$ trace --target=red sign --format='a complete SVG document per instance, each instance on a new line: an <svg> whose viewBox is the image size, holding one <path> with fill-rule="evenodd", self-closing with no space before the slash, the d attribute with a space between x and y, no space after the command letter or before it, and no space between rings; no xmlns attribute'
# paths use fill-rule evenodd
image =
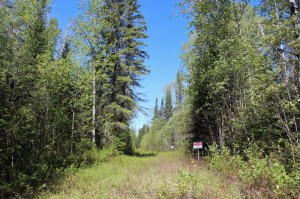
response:
<svg viewBox="0 0 300 199"><path fill-rule="evenodd" d="M196 149L202 149L203 147L203 142L193 142L193 148Z"/></svg>

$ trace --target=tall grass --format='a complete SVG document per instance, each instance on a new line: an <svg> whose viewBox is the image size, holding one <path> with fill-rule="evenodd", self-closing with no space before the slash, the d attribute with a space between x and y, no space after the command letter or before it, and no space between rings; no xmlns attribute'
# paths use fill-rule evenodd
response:
<svg viewBox="0 0 300 199"><path fill-rule="evenodd" d="M167 152L156 155L155 154L144 156L129 156L121 155L111 159L110 161L98 164L94 164L92 167L80 169L78 171L70 173L64 180L53 189L42 193L38 198L75 198L128 198L241 198L238 185L212 173L207 168L177 152Z"/></svg>
<svg viewBox="0 0 300 199"><path fill-rule="evenodd" d="M225 147L221 152L216 145L211 145L209 151L210 155L207 159L212 170L216 171L223 175L237 178L241 185L241 191L245 198L279 198L277 199L286 198L300 198L300 169L299 164L296 165L288 172L284 165L277 159L276 155L272 157L271 155L263 157L259 155L259 150L252 149L245 152L247 156L247 162L240 155L231 155L229 149Z"/></svg>

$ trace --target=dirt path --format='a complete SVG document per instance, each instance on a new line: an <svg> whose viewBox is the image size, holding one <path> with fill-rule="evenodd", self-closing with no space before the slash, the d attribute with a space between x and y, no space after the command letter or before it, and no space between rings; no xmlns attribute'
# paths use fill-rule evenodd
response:
<svg viewBox="0 0 300 199"><path fill-rule="evenodd" d="M79 198L101 198L105 199L110 198L139 198L143 199L148 198L235 198L241 198L237 184L231 183L211 172L205 166L201 166L194 161L176 152L170 153L160 153L159 155L150 157L138 157L120 156L115 158L109 162L103 163L86 169L82 169L66 178L56 189L56 192L49 193L45 192L39 198L70 198L74 199Z"/></svg>

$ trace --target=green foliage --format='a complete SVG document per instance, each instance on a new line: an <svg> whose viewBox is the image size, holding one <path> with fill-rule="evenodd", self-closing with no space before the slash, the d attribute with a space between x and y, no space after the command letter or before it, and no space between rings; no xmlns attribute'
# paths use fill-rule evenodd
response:
<svg viewBox="0 0 300 199"><path fill-rule="evenodd" d="M133 116L133 112L138 107L137 102L141 100L140 95L136 93L135 88L140 87L139 78L149 72L144 64L144 60L148 57L147 53L142 49L145 45L142 41L148 37L145 32L147 28L143 16L139 10L139 6L136 0L115 1L109 0L100 1L98 0L93 0L83 5L83 12L76 21L76 45L80 49L77 57L84 56L83 63L85 67L90 69L93 91L93 127L92 132L93 140L100 149L116 138L126 145L120 144L119 149L126 153L132 153L132 142L130 136L130 132L129 123Z"/></svg>
<svg viewBox="0 0 300 199"><path fill-rule="evenodd" d="M158 102L158 98L156 98L154 110L153 120L152 118L153 122L155 119L159 119L159 115Z"/></svg>
<svg viewBox="0 0 300 199"><path fill-rule="evenodd" d="M184 78L183 74L184 75L182 70L179 70L177 73L176 77L175 92L176 101L175 102L176 107L175 108L176 110L180 110L183 105L185 97L184 84L183 86L184 82Z"/></svg>
<svg viewBox="0 0 300 199"><path fill-rule="evenodd" d="M172 117L168 121L160 120L155 120L145 135L143 135L140 146L142 149L149 150L155 150L159 151L164 150L171 150L172 145L176 150L180 150L184 151L188 149L187 145L189 137L189 125L191 121L189 117L187 108L182 107L182 109L174 112Z"/></svg>
<svg viewBox="0 0 300 199"><path fill-rule="evenodd" d="M81 168L84 167L89 167L93 165L98 164L105 162L109 160L113 157L119 155L120 153L116 148L114 145L113 145L101 150L101 151L94 146L90 150L86 150L82 156L82 158L80 166Z"/></svg>
<svg viewBox="0 0 300 199"><path fill-rule="evenodd" d="M141 49L144 45L142 41L147 37L144 19L135 0L120 1L116 3L108 0L103 5L102 1L92 0L88 2L88 8L82 8L84 14L74 21L75 30L72 35L66 34L60 52L57 44L61 33L57 19L49 18L51 9L49 0L16 0L12 1L1 1L0 6L0 153L0 198L19 197L26 197L26 192L34 191L35 188L52 180L63 170L71 165L76 166L92 164L98 160L106 159L110 153L99 155L92 143L94 131L97 139L96 144L100 149L110 147L111 154L117 154L121 151L132 155L135 137L128 126L140 98L134 89L140 86L139 78L149 72L143 64L148 54ZM95 104L95 115L90 109ZM115 24L117 28L112 29Z"/></svg>
<svg viewBox="0 0 300 199"><path fill-rule="evenodd" d="M209 161L211 168L212 168L217 171L222 172L230 176L231 175L232 176L237 175L237 172L245 167L245 163L242 158L242 157L237 155L233 156L230 155L230 150L227 148L223 148L223 150L220 150L216 144L209 146L209 155L207 158Z"/></svg>
<svg viewBox="0 0 300 199"><path fill-rule="evenodd" d="M165 110L164 112L165 109L164 98L162 98L161 101L159 112L159 118L160 120L164 120L165 118Z"/></svg>
<svg viewBox="0 0 300 199"><path fill-rule="evenodd" d="M137 139L137 143L136 148L140 148L141 144L141 140L142 140L144 135L148 133L150 129L149 128L148 126L144 124L142 128L140 129L139 130Z"/></svg>
<svg viewBox="0 0 300 199"><path fill-rule="evenodd" d="M64 198L68 197L75 198L77 197L82 198L156 198L174 199L172 198L241 198L237 184L227 181L223 178L209 171L205 165L198 167L195 162L187 158L182 154L175 152L164 152L157 155L126 156L122 155L113 158L108 161L85 168L77 169L76 172L67 173L64 179L50 190L46 190L37 198ZM229 188L228 184L232 185Z"/></svg>
<svg viewBox="0 0 300 199"><path fill-rule="evenodd" d="M173 105L171 88L169 85L166 90L166 99L165 97L166 101L164 107L164 119L168 120L172 117L173 111Z"/></svg>
<svg viewBox="0 0 300 199"><path fill-rule="evenodd" d="M187 171L181 170L178 171L179 175L177 181L178 186L179 194L181 198L184 198L188 196L188 191L189 193L196 184L195 177L195 175Z"/></svg>
<svg viewBox="0 0 300 199"><path fill-rule="evenodd" d="M170 194L170 190L167 184L165 183L163 183L160 188L160 191L158 193L158 198L161 199L166 199L171 198L173 197L171 193Z"/></svg>
<svg viewBox="0 0 300 199"><path fill-rule="evenodd" d="M1 169L0 182L2 198L21 195L38 185L52 179L64 168L77 161L77 156L85 149L79 145L85 136L75 133L75 125L72 129L72 121L76 120L71 115L75 98L82 96L74 95L79 72L70 59L60 60L55 60L55 50L59 32L57 20L51 19L47 22L47 16L49 12L49 1L32 1L29 5L27 1L20 0L12 2L10 6L0 6L6 12L1 12L1 16L10 19L10 23L1 23L2 27L10 31L5 36L11 47L5 48L4 61L1 65L0 93L5 93L3 99L5 103L1 103L0 126Z"/></svg>
<svg viewBox="0 0 300 199"><path fill-rule="evenodd" d="M169 84L166 89L165 103L162 97L161 101L160 109L158 109L158 99L156 98L154 110L154 114L152 124L148 126L144 125L142 129L140 129L138 138L139 140L139 147L146 150L154 150L158 151L175 150L189 151L188 146L189 139L190 137L189 130L191 122L189 115L188 107L184 104L184 98L183 71L178 71L177 78L175 86L176 96L176 107L177 108L173 109L172 93L172 84Z"/></svg>
<svg viewBox="0 0 300 199"><path fill-rule="evenodd" d="M149 131L145 134L143 136L140 142L140 145L141 149L147 150L150 151L161 150L162 142L162 141L160 138L160 134L158 134L158 132L162 127L165 123L165 121L157 120L155 120L152 126L151 126Z"/></svg>
<svg viewBox="0 0 300 199"><path fill-rule="evenodd" d="M292 3L285 1L261 1L258 10L253 9L248 1L213 1L205 0L201 1L185 0L181 4L183 13L191 16L190 29L191 27L190 40L184 47L183 61L188 71L188 87L186 103L189 107L189 116L191 120L189 131L192 135L190 142L201 140L210 145L217 144L210 147L210 164L214 169L227 174L239 176L245 185L245 192L250 197L264 197L295 198L299 197L299 192L296 187L299 186L298 174L294 174L299 168L299 97L299 43L299 25L298 2ZM261 195L251 195L266 188Z"/></svg>
<svg viewBox="0 0 300 199"><path fill-rule="evenodd" d="M230 155L229 148L223 148L222 151L218 149L216 145L213 145L209 147L210 156L207 159L209 160L210 166L212 169L224 174L231 176L238 176L241 181L245 195L251 197L268 197L291 198L296 198L300 194L298 189L299 185L299 169L294 168L292 172L288 172L282 163L277 160L275 155L264 157L266 158L258 157L260 153L255 146L249 150L246 151L247 157L247 161L243 160L241 156L235 155Z"/></svg>

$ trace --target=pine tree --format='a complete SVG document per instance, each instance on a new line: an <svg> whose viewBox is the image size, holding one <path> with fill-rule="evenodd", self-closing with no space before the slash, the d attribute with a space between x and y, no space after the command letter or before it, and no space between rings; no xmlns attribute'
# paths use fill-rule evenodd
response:
<svg viewBox="0 0 300 199"><path fill-rule="evenodd" d="M123 143L128 143L127 140L130 134L129 122L133 115L133 111L137 105L137 101L141 100L140 96L135 92L135 88L140 86L139 79L143 75L149 72L144 65L144 60L148 57L146 52L141 49L145 44L141 41L147 37L145 21L140 11L136 0L122 0L124 1L108 0L101 1L97 0L93 0L89 2L89 7L86 12L84 18L78 26L78 30L83 36L85 45L89 46L89 51L87 54L90 59L89 63L92 69L94 93L93 130L93 139L96 141L97 145L102 147L109 141L116 138Z"/></svg>
<svg viewBox="0 0 300 199"><path fill-rule="evenodd" d="M154 121L154 120L159 118L159 114L158 103L158 98L156 98L154 110L154 115L152 120Z"/></svg>
<svg viewBox="0 0 300 199"><path fill-rule="evenodd" d="M57 42L60 32L57 19L47 19L50 11L50 0L34 0L29 3L25 0L10 1L0 1L0 139L0 159L0 198L11 197L10 193L24 190L32 185L36 185L53 176L55 172L75 162L77 155L79 161L82 151L92 142L85 142L86 137L95 142L99 147L103 147L107 142L115 141L120 150L129 153L133 150L133 133L129 126L129 122L140 98L139 94L135 92L135 88L140 86L140 77L149 72L143 64L148 55L143 49L143 39L147 38L145 22L136 0L117 1L107 0L90 0L84 14L75 21L77 27L73 38L66 36L61 52L57 53ZM90 108L94 104L94 113L92 114ZM76 48L72 49L73 44Z"/></svg>
<svg viewBox="0 0 300 199"><path fill-rule="evenodd" d="M161 101L159 112L159 116L160 120L165 120L165 110L164 112L165 109L164 98L162 98Z"/></svg>
<svg viewBox="0 0 300 199"><path fill-rule="evenodd" d="M171 86L167 86L166 91L166 100L164 108L164 115L166 120L170 119L172 117L173 111L172 99Z"/></svg>
<svg viewBox="0 0 300 199"><path fill-rule="evenodd" d="M106 47L106 48L110 49L109 55L106 59L111 60L111 70L110 79L111 91L109 105L105 108L106 115L111 113L108 123L111 133L118 137L121 140L126 139L129 135L129 122L132 117L132 112L136 106L136 102L141 98L134 92L134 88L140 86L139 81L140 76L149 72L144 65L144 59L147 58L147 53L141 49L144 45L142 39L148 38L145 33L146 29L144 18L140 12L139 7L136 0L114 1L108 0L104 7L107 16L106 21L110 30L108 33L103 35ZM114 27L112 31L110 27Z"/></svg>

